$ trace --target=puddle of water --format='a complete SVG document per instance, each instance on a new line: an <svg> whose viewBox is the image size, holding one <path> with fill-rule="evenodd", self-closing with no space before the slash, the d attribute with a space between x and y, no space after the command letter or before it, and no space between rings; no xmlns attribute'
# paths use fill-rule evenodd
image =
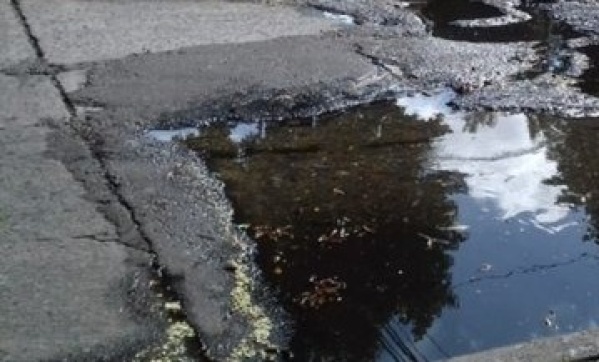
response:
<svg viewBox="0 0 599 362"><path fill-rule="evenodd" d="M185 128L170 130L151 130L146 132L145 135L147 137L160 142L170 142L176 140L183 140L189 137L199 135L199 131L197 128L193 128Z"/></svg>
<svg viewBox="0 0 599 362"><path fill-rule="evenodd" d="M524 18L519 22L514 13L511 17L496 8L478 1L464 0L431 0L419 10L423 15L433 23L433 35L442 38L451 40L475 42L496 42L545 41L557 35L569 38L574 36L573 32L567 27L559 24L552 20L544 13L535 8L533 3L516 9L523 12L517 16ZM479 26L475 25L480 18L493 25L485 26ZM460 26L460 23L472 23L474 26ZM523 17L529 17L528 21Z"/></svg>
<svg viewBox="0 0 599 362"><path fill-rule="evenodd" d="M356 24L355 20L352 16L343 14L338 14L327 11L323 11L323 13L322 13L324 17L333 21L336 22L346 25L354 25Z"/></svg>
<svg viewBox="0 0 599 362"><path fill-rule="evenodd" d="M185 142L200 153L224 181L236 211L235 218L258 244L258 262L267 279L296 323L291 347L297 360L340 360L416 361L453 356L539 337L580 330L595 326L599 317L597 270L599 266L598 234L599 216L599 121L591 120L576 123L518 114L456 112L445 105L454 95L448 91L429 96L421 95L400 99L394 104L375 104L323 119L272 124L217 125L203 129L200 135Z"/></svg>
<svg viewBox="0 0 599 362"><path fill-rule="evenodd" d="M477 1L465 0L452 0L448 1L438 0L431 0L422 7L423 14L433 21L440 24L447 24L459 20L465 20L484 19L503 16L503 12L492 6Z"/></svg>
<svg viewBox="0 0 599 362"><path fill-rule="evenodd" d="M599 96L599 45L593 45L578 49L582 52L588 57L589 61L589 68L582 74L581 79L579 86L583 92L595 96Z"/></svg>
<svg viewBox="0 0 599 362"><path fill-rule="evenodd" d="M539 60L530 71L524 72L515 77L519 79L532 79L544 73L563 74L569 69L571 62L571 51L566 48L566 40L582 36L569 26L555 21L545 12L536 7L541 1L531 2L510 11L514 14L504 14L501 10L478 1L466 0L431 0L412 7L432 22L432 34L437 37L457 41L497 43L533 41L539 42L535 47L539 55Z"/></svg>

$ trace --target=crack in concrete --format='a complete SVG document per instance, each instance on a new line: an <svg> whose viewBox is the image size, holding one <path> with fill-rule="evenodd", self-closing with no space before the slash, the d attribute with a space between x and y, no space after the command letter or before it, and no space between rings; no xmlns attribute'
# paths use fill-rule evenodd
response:
<svg viewBox="0 0 599 362"><path fill-rule="evenodd" d="M18 0L11 0L11 4L21 24L41 66L41 74L49 77L53 85L58 91L62 101L70 116L68 125L88 149L99 164L110 191L117 201L126 211L138 234L148 247L147 251L113 239L99 239L95 234L74 236L75 239L86 239L98 242L114 242L131 249L149 254L153 260L151 268L158 280L162 290L168 292L167 301L180 303L183 307L180 319L190 326L184 308L181 297L172 286L171 278L166 270L159 262L159 257L153 248L152 240L143 230L141 222L138 218L134 209L119 190L119 185L114 176L110 174L107 164L96 149L92 147L81 137L79 132L75 129L70 121L77 117L76 109L63 86L56 76L61 67L56 67L48 63L38 38L34 34L25 14ZM199 351L189 351L190 355L199 356L204 359L208 358L202 354L204 347L197 337L198 334L194 327L195 343L199 347ZM2 70L0 73L10 74L6 70ZM33 75L35 72L25 72L29 75Z"/></svg>
<svg viewBox="0 0 599 362"><path fill-rule="evenodd" d="M150 250L149 250L133 246L123 242L118 238L109 238L111 237L106 238L98 235L90 234L85 235L81 235L71 236L72 239L81 240L92 241L104 244L109 243L113 243L135 251L143 253L153 258L157 255Z"/></svg>
<svg viewBox="0 0 599 362"><path fill-rule="evenodd" d="M52 77L56 76L60 73L64 72L68 70L68 68L59 65L49 64L37 64L27 67L17 66L0 69L0 74L8 76L43 76Z"/></svg>
<svg viewBox="0 0 599 362"><path fill-rule="evenodd" d="M399 76L387 65L379 58L375 56L366 53L361 45L356 43L354 44L355 50L354 48L355 53L363 57L372 63L376 67L384 72L388 74L394 79L402 81L406 81Z"/></svg>
<svg viewBox="0 0 599 362"><path fill-rule="evenodd" d="M13 8L19 19L20 23L23 27L25 31L27 37L35 52L38 59L43 60L45 59L44 53L40 45L37 37L33 33L20 4L18 0L11 0L11 4Z"/></svg>
<svg viewBox="0 0 599 362"><path fill-rule="evenodd" d="M48 70L54 68L47 61L43 50L38 39L34 34L31 27L28 22L26 17L18 0L11 0L11 4L16 13L30 43L33 48L36 55L42 66L41 73L49 73L47 74L55 88L59 91L61 98L71 117L76 116L76 111L74 105L68 97L64 88L57 78L56 73L52 71L48 72Z"/></svg>

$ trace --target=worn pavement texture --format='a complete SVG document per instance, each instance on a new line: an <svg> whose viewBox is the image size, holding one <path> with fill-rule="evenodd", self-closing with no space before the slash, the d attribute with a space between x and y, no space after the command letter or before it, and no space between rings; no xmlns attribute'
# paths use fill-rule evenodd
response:
<svg viewBox="0 0 599 362"><path fill-rule="evenodd" d="M51 156L50 141L55 125L68 119L68 114L57 90L47 77L37 76L22 78L0 76L1 151L0 226L2 262L0 268L0 359L8 361L29 361L51 359L76 359L91 354L130 357L161 336L162 316L152 311L152 304L159 302L147 293L150 279L147 267L151 261L147 253L130 250L119 242L117 230L86 197L86 191L61 162Z"/></svg>
<svg viewBox="0 0 599 362"><path fill-rule="evenodd" d="M429 22L417 12L391 1L286 1L276 5L253 2L170 1L0 0L0 151L0 361L73 360L197 360L201 344L204 357L214 360L261 360L279 357L287 342L288 328L284 312L280 310L260 281L252 261L253 246L232 223L233 212L220 183L197 156L175 143L152 140L146 131L242 119L283 119L314 116L346 107L414 92L450 87L461 93L454 105L470 109L524 110L581 116L598 113L599 99L579 92L575 80L589 65L577 44L594 44L597 13L589 2L562 2L546 7L548 14L580 31L582 41L566 43L565 48L575 61L562 73L523 78L543 61L536 42L493 44L461 42L432 37ZM487 0L507 15L518 16L513 2ZM353 24L323 15L322 10L351 17ZM597 339L586 344L585 354L599 351ZM509 356L543 356L517 352ZM545 343L532 347L542 353Z"/></svg>

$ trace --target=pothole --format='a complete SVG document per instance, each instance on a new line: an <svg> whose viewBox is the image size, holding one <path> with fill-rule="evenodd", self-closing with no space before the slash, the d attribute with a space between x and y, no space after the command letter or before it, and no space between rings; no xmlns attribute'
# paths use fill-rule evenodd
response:
<svg viewBox="0 0 599 362"><path fill-rule="evenodd" d="M534 41L544 41L557 32L567 38L575 35L569 28L554 21L544 12L537 8L536 3L532 3L517 7L502 9L486 4L482 1L460 0L445 1L439 0L432 0L418 10L432 23L432 35L449 40L476 42L496 43Z"/></svg>
<svg viewBox="0 0 599 362"><path fill-rule="evenodd" d="M185 144L197 152L226 184L226 191L235 208L235 220L258 245L257 261L267 282L294 321L291 351L296 360L424 360L445 358L540 337L582 330L596 325L599 314L595 273L598 268L599 184L599 129L594 120L571 122L567 120L523 114L457 112L446 106L453 96L450 90L398 99L396 103L378 103L315 119L298 119L280 123L250 122L221 123L201 128L198 136L185 139Z"/></svg>

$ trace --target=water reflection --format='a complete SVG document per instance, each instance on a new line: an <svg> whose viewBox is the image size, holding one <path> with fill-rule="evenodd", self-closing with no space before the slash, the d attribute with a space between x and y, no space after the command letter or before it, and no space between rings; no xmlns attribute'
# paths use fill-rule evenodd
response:
<svg viewBox="0 0 599 362"><path fill-rule="evenodd" d="M434 174L425 171L431 149L431 140L448 130L435 121L426 124L406 116L396 107L385 103L317 122L299 122L281 126L269 125L261 136L258 127L243 126L254 131L245 133L246 137L230 137L236 133L223 126L204 130L202 136L188 142L193 148L202 150L210 165L225 181L235 206L237 222L249 225L248 233L259 242L259 263L270 281L279 291L288 309L295 317L297 325L293 346L297 360L373 360L379 348L381 329L392 316L409 326L415 339L422 337L444 307L456 305L456 299L450 288L452 258L446 252L456 248L464 236L453 228L457 207L447 196L464 186L460 176L445 172ZM407 345L400 347L401 358L414 358L416 351ZM402 344L399 338L394 346Z"/></svg>
<svg viewBox="0 0 599 362"><path fill-rule="evenodd" d="M599 45L591 45L586 47L581 48L580 51L588 57L589 61L589 66L587 70L583 73L580 79L579 86L582 91L591 95L595 96L599 96Z"/></svg>
<svg viewBox="0 0 599 362"><path fill-rule="evenodd" d="M416 343L420 351L430 358L440 358L523 341L537 337L575 331L595 326L599 311L595 302L599 284L594 276L599 265L596 247L579 241L594 236L585 225L595 225L591 201L598 168L592 166L593 153L596 148L597 132L591 132L596 120L589 121L587 125L543 117L531 117L523 114L467 113L453 111L445 105L452 95L444 92L433 96L422 95L398 100L398 105L423 120L441 119L452 131L438 138L434 146L434 169L464 173L467 192L454 198L459 208L458 222L469 226L469 238L454 255L452 288L460 300L460 308L446 309L429 330L426 339ZM575 206L585 204L585 211Z"/></svg>
<svg viewBox="0 0 599 362"><path fill-rule="evenodd" d="M423 120L435 119L439 115L443 116L443 123L449 127L450 133L440 138L435 144L435 169L456 171L468 175L466 179L470 197L491 204L500 210L500 217L504 220L518 216L519 219L528 221L540 227L544 224L554 225L564 219L570 211L568 205L558 203L558 198L566 189L565 185L549 184L545 182L557 174L557 163L548 159L545 134L534 128L525 114L477 113L454 112L446 105L454 95L449 91L444 91L434 96L421 95L397 100L397 104L405 108L407 114L413 114Z"/></svg>
<svg viewBox="0 0 599 362"><path fill-rule="evenodd" d="M422 14L433 23L432 35L438 37L451 40L475 42L501 42L540 41L547 42L556 37L572 38L575 34L570 27L557 23L546 14L535 7L538 2L525 3L517 9L508 9L502 10L480 1L464 0L431 0L418 7Z"/></svg>
<svg viewBox="0 0 599 362"><path fill-rule="evenodd" d="M540 125L550 141L548 145L548 156L558 164L558 172L548 183L557 185L562 184L567 186L558 197L558 201L572 205L585 211L588 216L587 230L584 239L599 243L599 149L598 141L599 133L599 119L580 119L575 121L555 120L549 125L545 124Z"/></svg>
<svg viewBox="0 0 599 362"><path fill-rule="evenodd" d="M455 95L449 91L398 99L396 104L377 104L319 120L294 121L283 124L248 123L222 124L202 129L200 135L185 142L200 153L225 182L236 211L235 218L259 244L258 264L296 322L292 346L296 361L415 361L452 356L544 336L584 329L596 325L599 309L596 303L599 281L594 277L599 266L599 257L594 243L582 243L583 238L597 240L599 204L596 200L599 173L598 128L593 121L574 123L561 120L517 114L456 112L446 105Z"/></svg>

